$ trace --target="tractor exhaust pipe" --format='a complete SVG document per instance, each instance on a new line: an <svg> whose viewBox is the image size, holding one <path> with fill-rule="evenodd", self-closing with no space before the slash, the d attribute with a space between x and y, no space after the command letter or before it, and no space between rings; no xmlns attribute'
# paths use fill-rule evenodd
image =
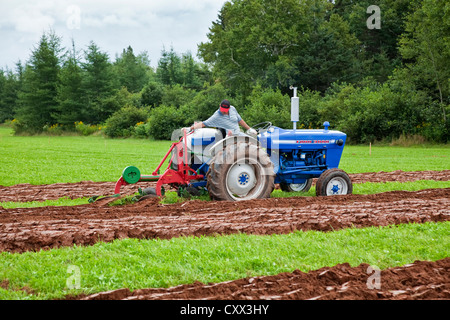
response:
<svg viewBox="0 0 450 320"><path fill-rule="evenodd" d="M295 132L297 125L298 120L299 122L299 99L297 96L297 87L290 86L290 89L294 91L293 93L293 97L291 99L291 120L293 123L293 129Z"/></svg>

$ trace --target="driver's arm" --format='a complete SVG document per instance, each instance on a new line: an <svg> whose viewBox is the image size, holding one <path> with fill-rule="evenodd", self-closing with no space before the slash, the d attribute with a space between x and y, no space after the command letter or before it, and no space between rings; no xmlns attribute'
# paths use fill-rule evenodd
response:
<svg viewBox="0 0 450 320"><path fill-rule="evenodd" d="M205 127L204 123L202 122L198 122L194 123L190 128L191 130Z"/></svg>
<svg viewBox="0 0 450 320"><path fill-rule="evenodd" d="M247 130L250 129L250 128L242 118L238 123L245 129Z"/></svg>

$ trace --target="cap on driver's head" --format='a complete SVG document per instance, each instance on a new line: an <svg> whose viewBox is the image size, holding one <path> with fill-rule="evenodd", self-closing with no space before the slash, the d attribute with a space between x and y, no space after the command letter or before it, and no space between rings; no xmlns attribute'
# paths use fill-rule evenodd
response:
<svg viewBox="0 0 450 320"><path fill-rule="evenodd" d="M230 108L230 102L226 99L222 101L220 105L220 112L228 112Z"/></svg>

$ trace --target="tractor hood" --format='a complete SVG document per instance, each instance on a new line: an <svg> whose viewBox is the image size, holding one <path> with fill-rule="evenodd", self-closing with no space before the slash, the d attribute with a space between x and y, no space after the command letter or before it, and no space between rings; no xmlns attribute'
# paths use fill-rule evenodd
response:
<svg viewBox="0 0 450 320"><path fill-rule="evenodd" d="M347 137L345 133L339 131L322 129L313 129L307 130L303 129L289 130L283 129L273 126L266 131L258 135L258 140L265 148L272 149L292 149L293 147L302 148L313 147L317 148L317 145L324 145L334 146L332 145L344 146Z"/></svg>
<svg viewBox="0 0 450 320"><path fill-rule="evenodd" d="M332 130L328 130L328 126L326 124L324 129L292 129L288 130L279 128L274 126L263 132L258 135L258 139L263 148L270 150L279 150L279 152L291 152L294 150L305 151L326 150L328 158L327 160L329 167L338 167L339 162L341 157L346 140L347 135L343 132Z"/></svg>

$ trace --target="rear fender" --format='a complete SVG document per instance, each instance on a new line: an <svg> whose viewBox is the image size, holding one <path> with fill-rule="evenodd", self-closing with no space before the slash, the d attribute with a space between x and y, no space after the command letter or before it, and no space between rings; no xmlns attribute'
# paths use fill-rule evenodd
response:
<svg viewBox="0 0 450 320"><path fill-rule="evenodd" d="M236 144L240 142L250 143L255 145L259 145L259 144L258 140L248 135L241 134L243 135L236 135L230 136L219 141L207 148L211 158L218 152L224 149L228 146L231 145Z"/></svg>

